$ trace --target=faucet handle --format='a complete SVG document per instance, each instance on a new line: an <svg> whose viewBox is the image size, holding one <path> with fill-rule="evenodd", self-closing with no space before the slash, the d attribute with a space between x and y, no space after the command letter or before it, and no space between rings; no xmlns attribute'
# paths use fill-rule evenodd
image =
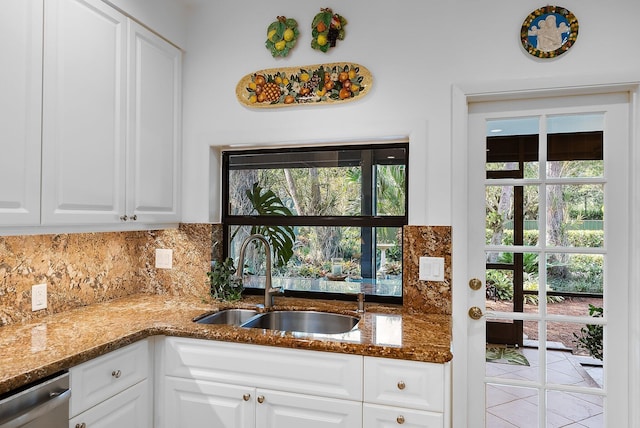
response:
<svg viewBox="0 0 640 428"><path fill-rule="evenodd" d="M364 303L365 293L363 292L359 292L357 295L357 300L358 304L357 311L359 313L363 313L365 312L365 308Z"/></svg>
<svg viewBox="0 0 640 428"><path fill-rule="evenodd" d="M280 287L273 287L270 289L270 293L272 294L279 295L284 295L284 292L285 290L283 286L278 286Z"/></svg>

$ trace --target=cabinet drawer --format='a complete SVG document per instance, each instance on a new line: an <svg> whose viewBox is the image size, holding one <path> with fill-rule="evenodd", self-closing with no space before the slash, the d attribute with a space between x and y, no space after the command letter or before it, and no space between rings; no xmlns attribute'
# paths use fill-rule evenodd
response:
<svg viewBox="0 0 640 428"><path fill-rule="evenodd" d="M147 377L150 364L150 340L142 340L74 367L70 368L70 387L72 391L72 396L70 406L70 416L74 416L139 382Z"/></svg>
<svg viewBox="0 0 640 428"><path fill-rule="evenodd" d="M443 414L439 413L405 408L376 405L370 404L364 404L363 413L363 427L370 428L379 428L395 426L402 426L402 428L443 428Z"/></svg>
<svg viewBox="0 0 640 428"><path fill-rule="evenodd" d="M313 395L362 401L362 357L353 355L243 344L173 337L169 337L164 340L165 374L177 377L199 379L253 387L282 390Z"/></svg>
<svg viewBox="0 0 640 428"><path fill-rule="evenodd" d="M76 428L84 426L92 428L152 428L152 423L151 402L150 389L148 385L148 381L145 380L90 409L76 416L69 420L69 428Z"/></svg>
<svg viewBox="0 0 640 428"><path fill-rule="evenodd" d="M444 382L445 364L440 364L369 357L364 357L364 401L370 403L405 407L440 412L444 411L444 397L445 393Z"/></svg>

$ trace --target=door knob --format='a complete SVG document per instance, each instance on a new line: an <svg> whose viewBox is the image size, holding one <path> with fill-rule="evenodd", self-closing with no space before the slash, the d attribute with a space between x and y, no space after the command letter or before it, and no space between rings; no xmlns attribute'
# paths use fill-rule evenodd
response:
<svg viewBox="0 0 640 428"><path fill-rule="evenodd" d="M468 314L470 318L474 319L475 320L480 320L478 319L482 318L483 314L482 310L478 307L474 306L470 308L469 309Z"/></svg>
<svg viewBox="0 0 640 428"><path fill-rule="evenodd" d="M469 282L469 286L472 290L476 291L480 289L482 286L482 282L480 279L476 278L472 278Z"/></svg>

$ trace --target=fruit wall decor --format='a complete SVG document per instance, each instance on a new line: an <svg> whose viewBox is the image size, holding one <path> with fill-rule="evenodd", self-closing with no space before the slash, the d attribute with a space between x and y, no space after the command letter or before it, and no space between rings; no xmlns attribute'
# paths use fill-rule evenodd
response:
<svg viewBox="0 0 640 428"><path fill-rule="evenodd" d="M311 105L346 102L362 98L370 89L373 81L370 71L361 65L352 63L332 63L312 65L301 67L291 67L260 70L245 76L239 81L236 87L236 95L240 103L253 108L267 108L303 105Z"/></svg>
<svg viewBox="0 0 640 428"><path fill-rule="evenodd" d="M345 30L344 28L347 24L347 20L338 14L334 14L331 8L323 8L320 13L316 14L312 22L312 37L311 48L326 52L331 48L336 46L336 40L343 40L345 36Z"/></svg>
<svg viewBox="0 0 640 428"><path fill-rule="evenodd" d="M265 43L266 48L270 50L273 57L281 56L286 57L291 49L295 46L299 33L297 21L295 19L287 18L284 16L278 16L276 21L272 22L268 27L267 32L267 39Z"/></svg>

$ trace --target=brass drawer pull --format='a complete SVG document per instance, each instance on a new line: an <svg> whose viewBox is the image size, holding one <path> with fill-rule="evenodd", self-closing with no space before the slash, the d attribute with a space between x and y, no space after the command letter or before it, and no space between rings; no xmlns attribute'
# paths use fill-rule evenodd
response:
<svg viewBox="0 0 640 428"><path fill-rule="evenodd" d="M257 397L258 404L259 403L263 403L265 401L265 397L261 395Z"/></svg>
<svg viewBox="0 0 640 428"><path fill-rule="evenodd" d="M406 385L404 382L405 381L399 381L397 384L398 389L403 390L405 389Z"/></svg>
<svg viewBox="0 0 640 428"><path fill-rule="evenodd" d="M401 415L397 417L396 420L398 424L404 424L405 420L405 418Z"/></svg>
<svg viewBox="0 0 640 428"><path fill-rule="evenodd" d="M119 370L114 370L111 375L113 375L111 376L117 379L121 377L121 371Z"/></svg>
<svg viewBox="0 0 640 428"><path fill-rule="evenodd" d="M244 394L243 396L243 400L245 401L249 401L251 396L251 395L247 393L248 394Z"/></svg>

